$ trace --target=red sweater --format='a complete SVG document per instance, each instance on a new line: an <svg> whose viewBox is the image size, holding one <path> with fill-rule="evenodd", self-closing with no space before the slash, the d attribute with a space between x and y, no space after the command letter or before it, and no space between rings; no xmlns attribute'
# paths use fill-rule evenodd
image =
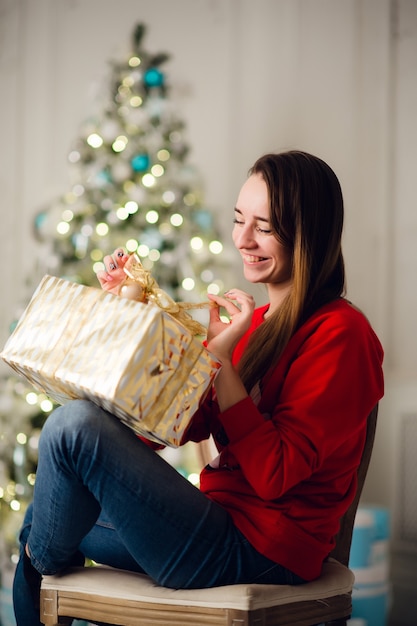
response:
<svg viewBox="0 0 417 626"><path fill-rule="evenodd" d="M262 394L257 404L249 397L221 413L215 400L208 398L194 417L186 434L188 440L200 441L212 434L220 455L215 468L207 467L201 472L200 489L229 512L235 524L258 551L307 580L320 576L322 562L332 550L340 519L353 499L356 487L356 474L365 440L367 415L383 395L382 346L364 315L342 298L322 307L306 321L291 339L277 365L262 381ZM236 348L234 360L238 362L250 335L262 322L267 306L255 310L251 327Z"/></svg>

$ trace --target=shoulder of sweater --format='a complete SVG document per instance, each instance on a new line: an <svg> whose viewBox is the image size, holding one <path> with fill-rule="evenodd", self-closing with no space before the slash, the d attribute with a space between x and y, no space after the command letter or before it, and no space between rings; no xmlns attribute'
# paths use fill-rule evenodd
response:
<svg viewBox="0 0 417 626"><path fill-rule="evenodd" d="M317 327L323 327L323 329L337 328L346 330L353 329L356 334L360 328L365 332L373 331L370 322L363 312L349 301L343 298L339 298L322 306L311 315L304 323L301 328Z"/></svg>

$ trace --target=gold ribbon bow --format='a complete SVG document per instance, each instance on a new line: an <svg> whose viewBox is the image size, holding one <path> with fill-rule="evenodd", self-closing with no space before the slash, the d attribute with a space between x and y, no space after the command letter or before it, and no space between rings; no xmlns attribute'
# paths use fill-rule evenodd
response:
<svg viewBox="0 0 417 626"><path fill-rule="evenodd" d="M176 319L195 335L207 335L207 329L201 324L192 318L186 311L188 309L205 308L213 305L210 301L199 303L176 302L164 291L160 287L149 271L144 269L137 255L133 254L127 262L124 268L127 277L121 285L119 291L119 295L123 297L145 303L150 302L156 305Z"/></svg>

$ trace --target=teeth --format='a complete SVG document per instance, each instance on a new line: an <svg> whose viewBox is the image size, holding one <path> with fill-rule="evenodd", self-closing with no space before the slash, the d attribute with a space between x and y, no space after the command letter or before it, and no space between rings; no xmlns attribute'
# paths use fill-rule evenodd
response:
<svg viewBox="0 0 417 626"><path fill-rule="evenodd" d="M254 256L245 255L245 260L250 263L255 263L262 260L266 260L265 259L264 257L260 257Z"/></svg>

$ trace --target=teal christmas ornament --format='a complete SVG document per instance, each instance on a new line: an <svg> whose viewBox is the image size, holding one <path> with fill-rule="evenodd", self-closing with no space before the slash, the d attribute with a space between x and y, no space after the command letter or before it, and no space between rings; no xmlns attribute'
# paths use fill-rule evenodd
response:
<svg viewBox="0 0 417 626"><path fill-rule="evenodd" d="M102 170L96 174L95 179L95 183L99 189L100 188L103 187L112 182L112 179L110 173L107 169Z"/></svg>
<svg viewBox="0 0 417 626"><path fill-rule="evenodd" d="M150 162L149 156L147 154L143 153L144 154L139 154L135 156L131 159L131 163L132 169L136 172L141 172L145 171L149 168Z"/></svg>
<svg viewBox="0 0 417 626"><path fill-rule="evenodd" d="M46 212L42 211L36 215L34 220L34 224L36 231L40 231L45 223L48 217Z"/></svg>
<svg viewBox="0 0 417 626"><path fill-rule="evenodd" d="M204 209L200 209L194 213L192 217L195 222L201 229L206 230L213 228L213 216L208 210Z"/></svg>
<svg viewBox="0 0 417 626"><path fill-rule="evenodd" d="M156 68L149 68L144 75L144 82L147 87L161 87L164 83L164 74Z"/></svg>

